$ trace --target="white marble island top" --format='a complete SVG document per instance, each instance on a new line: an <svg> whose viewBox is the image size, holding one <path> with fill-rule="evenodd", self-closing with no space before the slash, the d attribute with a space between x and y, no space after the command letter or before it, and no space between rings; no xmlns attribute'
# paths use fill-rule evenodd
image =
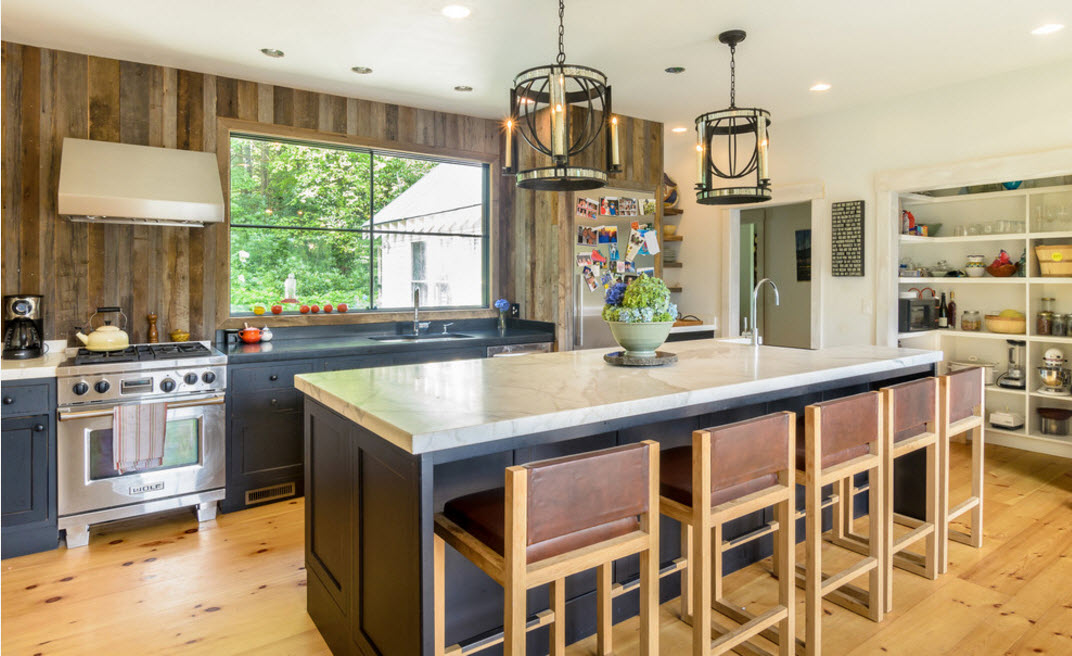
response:
<svg viewBox="0 0 1072 656"><path fill-rule="evenodd" d="M664 347L678 354L679 362L666 367L632 368L610 366L602 360L608 348L511 357L301 374L295 377L295 386L307 395L408 452L418 454L569 427L782 390L939 362L942 352L874 346L846 346L813 351L772 347L758 347L705 340L674 343Z"/></svg>

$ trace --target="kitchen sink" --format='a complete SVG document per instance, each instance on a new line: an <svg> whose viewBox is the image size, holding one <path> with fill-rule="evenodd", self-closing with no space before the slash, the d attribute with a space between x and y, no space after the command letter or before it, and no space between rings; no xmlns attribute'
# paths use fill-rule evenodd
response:
<svg viewBox="0 0 1072 656"><path fill-rule="evenodd" d="M392 335L372 336L368 339L386 343L430 342L447 341L472 338L472 336L464 334L452 333L432 333L421 335Z"/></svg>

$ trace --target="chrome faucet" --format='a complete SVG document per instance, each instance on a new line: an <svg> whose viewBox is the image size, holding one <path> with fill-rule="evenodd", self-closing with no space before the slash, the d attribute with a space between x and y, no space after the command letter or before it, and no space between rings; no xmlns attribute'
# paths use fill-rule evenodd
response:
<svg viewBox="0 0 1072 656"><path fill-rule="evenodd" d="M751 301L750 314L752 326L751 337L751 342L753 346L758 346L760 342L759 329L757 318L757 299L761 286L765 283L769 283L774 292L774 300L776 306L780 304L780 301L778 288L774 281L768 278L763 278L756 284L751 296Z"/></svg>

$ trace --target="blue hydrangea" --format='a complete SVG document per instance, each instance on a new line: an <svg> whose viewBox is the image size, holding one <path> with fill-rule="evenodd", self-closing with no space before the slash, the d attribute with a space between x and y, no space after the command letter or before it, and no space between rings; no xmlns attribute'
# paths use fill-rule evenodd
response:
<svg viewBox="0 0 1072 656"><path fill-rule="evenodd" d="M508 300L504 298L500 298L494 302L494 307L501 312L505 312L510 308L510 304Z"/></svg>
<svg viewBox="0 0 1072 656"><path fill-rule="evenodd" d="M627 286L624 282L619 282L610 287L606 293L605 300L606 305L616 306L621 304Z"/></svg>

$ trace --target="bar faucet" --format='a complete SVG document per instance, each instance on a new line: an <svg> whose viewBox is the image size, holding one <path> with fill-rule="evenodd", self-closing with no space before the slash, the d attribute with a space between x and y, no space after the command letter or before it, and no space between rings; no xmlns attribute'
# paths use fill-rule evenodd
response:
<svg viewBox="0 0 1072 656"><path fill-rule="evenodd" d="M757 319L757 299L761 286L765 283L769 283L774 292L774 296L775 306L780 305L780 300L778 288L774 281L768 278L763 278L756 284L751 296L751 300L750 315L752 324L751 339L752 346L758 346L760 342L759 327Z"/></svg>

